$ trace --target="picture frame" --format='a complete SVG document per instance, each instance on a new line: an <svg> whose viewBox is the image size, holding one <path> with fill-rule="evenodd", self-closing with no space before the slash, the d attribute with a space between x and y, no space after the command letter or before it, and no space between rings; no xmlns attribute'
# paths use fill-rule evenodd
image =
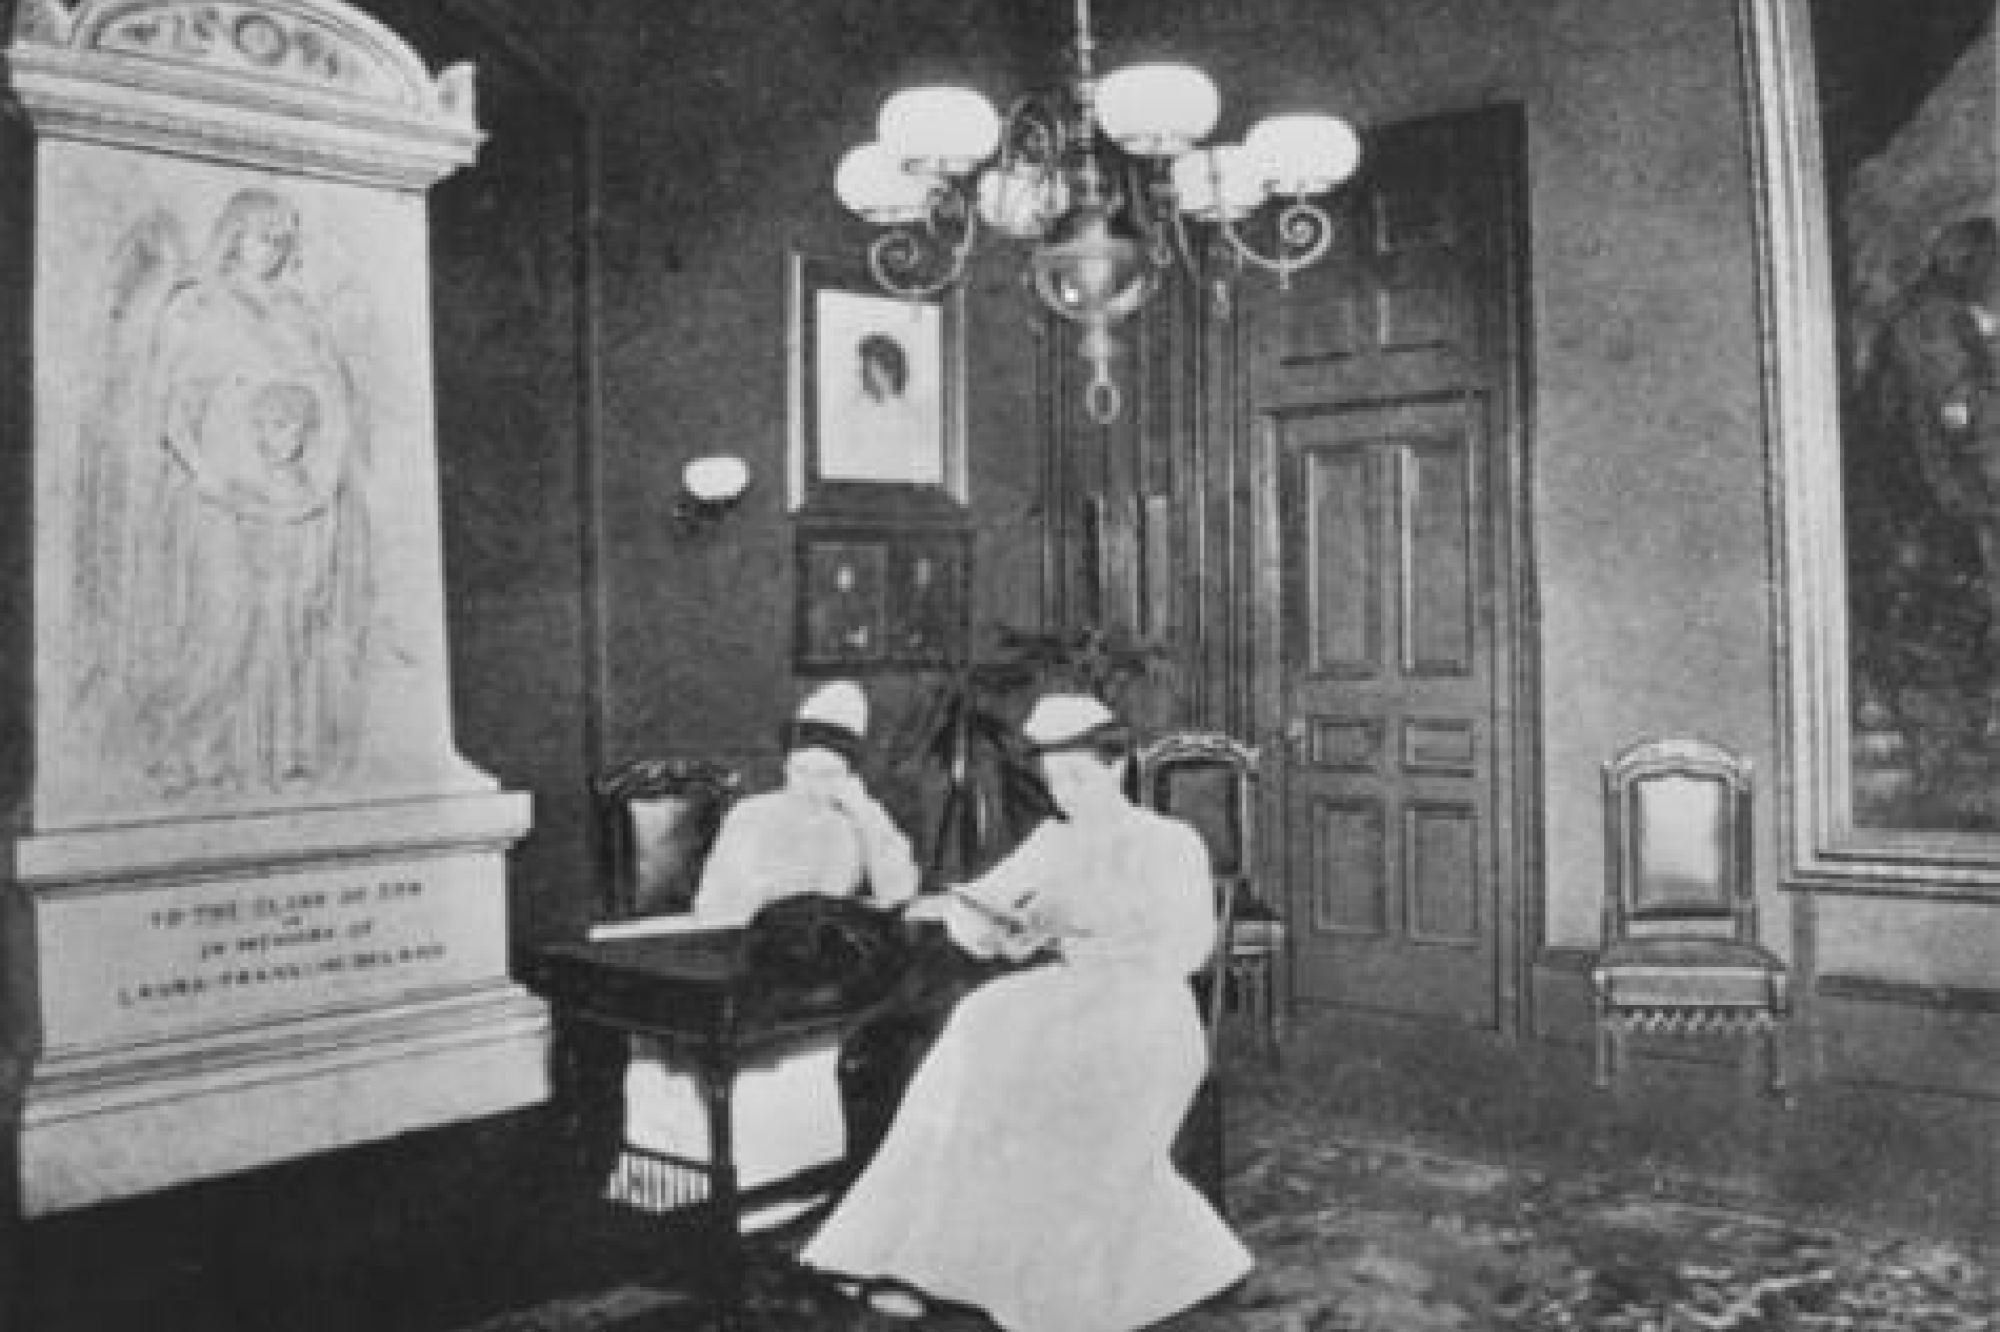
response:
<svg viewBox="0 0 2000 1332"><path fill-rule="evenodd" d="M790 256L787 305L789 384L788 498L790 510L875 516L953 514L967 504L964 393L963 293L957 290L917 299L885 293L859 268L795 253Z"/></svg>
<svg viewBox="0 0 2000 1332"><path fill-rule="evenodd" d="M1784 631L1783 884L1795 890L1934 899L2000 901L2000 694L1977 673L2000 648L2000 571L1982 567L1976 522L1967 494L1953 495L1934 459L1922 459L1919 429L1965 429L1942 400L1915 417L1892 422L1883 378L1899 354L1935 354L1935 348L1897 347L1892 323L1927 297L1952 227L1990 207L1996 135L1991 14L1963 50L1902 51L1881 38L1913 31L1884 0L1842 4L1835 0L1738 0L1738 17L1749 88L1770 456L1779 493L1780 603ZM1967 25L1982 22L1976 3L1964 5Z"/></svg>
<svg viewBox="0 0 2000 1332"><path fill-rule="evenodd" d="M890 669L944 669L965 658L970 629L971 532L959 529L842 524L801 526L796 533L795 668L800 675L836 675Z"/></svg>

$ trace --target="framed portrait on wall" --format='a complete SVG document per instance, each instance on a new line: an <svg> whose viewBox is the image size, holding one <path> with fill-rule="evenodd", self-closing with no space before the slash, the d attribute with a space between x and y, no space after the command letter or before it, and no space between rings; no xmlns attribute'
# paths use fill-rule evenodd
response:
<svg viewBox="0 0 2000 1332"><path fill-rule="evenodd" d="M970 532L964 529L918 528L871 525L811 525L798 528L796 558L795 667L802 674L834 674L880 669L925 669L945 667L963 658L969 637Z"/></svg>
<svg viewBox="0 0 2000 1332"><path fill-rule="evenodd" d="M789 471L791 508L878 514L948 510L967 501L964 445L962 295L956 291L918 300L885 294L861 271L796 254L791 257L788 322L791 381Z"/></svg>
<svg viewBox="0 0 2000 1332"><path fill-rule="evenodd" d="M1773 463L1781 493L1787 658L1788 882L1825 891L2000 898L2000 373L2000 240L2000 98L1996 98L1996 31L1992 0L1937 0L1918 24L1893 0L1739 0L1752 95Z"/></svg>

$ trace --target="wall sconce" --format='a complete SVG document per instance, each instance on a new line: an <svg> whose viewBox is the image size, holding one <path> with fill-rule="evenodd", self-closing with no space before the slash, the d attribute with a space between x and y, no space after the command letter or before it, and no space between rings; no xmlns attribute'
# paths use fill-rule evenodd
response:
<svg viewBox="0 0 2000 1332"><path fill-rule="evenodd" d="M682 491L676 498L671 512L675 521L684 528L707 529L733 508L747 491L751 480L747 464L736 455L709 455L690 460L682 470Z"/></svg>

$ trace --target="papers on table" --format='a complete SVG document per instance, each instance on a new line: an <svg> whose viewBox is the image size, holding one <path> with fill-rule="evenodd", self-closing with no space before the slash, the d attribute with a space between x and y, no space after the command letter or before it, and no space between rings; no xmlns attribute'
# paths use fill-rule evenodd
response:
<svg viewBox="0 0 2000 1332"><path fill-rule="evenodd" d="M644 916L592 925L587 937L591 942L692 933L712 932L732 927L729 921L687 913Z"/></svg>

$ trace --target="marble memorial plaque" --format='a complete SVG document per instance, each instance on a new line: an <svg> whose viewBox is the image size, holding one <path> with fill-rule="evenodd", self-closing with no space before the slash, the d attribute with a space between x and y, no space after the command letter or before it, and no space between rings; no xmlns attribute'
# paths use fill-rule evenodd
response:
<svg viewBox="0 0 2000 1332"><path fill-rule="evenodd" d="M25 1056L3 1091L18 1113L21 1206L31 1216L515 1107L547 1095L545 1009L508 977L506 849L529 828L529 800L461 759L452 736L433 395L427 189L477 155L470 68L432 73L392 31L340 0L21 0L11 8L0 80L28 135L0 142L7 178L33 181L32 245L8 248L0 288L27 298L28 355L1 367L0 401L31 404L32 492L0 495L15 530L32 532L30 578L0 585L32 660L32 675L8 677L0 717L26 717L24 761L0 771L0 797L24 814L5 834L0 933L6 1047Z"/></svg>

